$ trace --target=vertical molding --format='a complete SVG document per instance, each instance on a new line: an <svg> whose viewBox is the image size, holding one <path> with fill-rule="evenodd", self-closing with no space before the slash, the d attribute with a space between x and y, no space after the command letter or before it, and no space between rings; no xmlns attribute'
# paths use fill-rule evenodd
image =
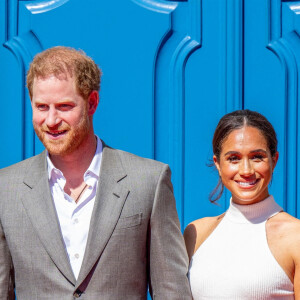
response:
<svg viewBox="0 0 300 300"><path fill-rule="evenodd" d="M244 65L243 61L244 45L244 41L243 37L244 31L244 0L240 1L232 0L227 0L226 3L226 50L226 78L225 76L226 84L226 97L225 101L226 105L226 113L233 111L233 110L242 109L244 104L243 101L243 95L244 91L243 82L243 73Z"/></svg>
<svg viewBox="0 0 300 300"><path fill-rule="evenodd" d="M270 14L269 38L267 48L277 56L281 64L284 74L285 80L284 84L285 92L285 110L284 115L285 119L284 126L284 151L283 156L284 164L284 173L283 196L284 210L295 216L299 215L297 204L299 198L297 186L299 182L297 169L299 168L298 149L299 138L298 137L298 118L299 114L298 109L298 86L299 82L298 75L298 62L297 53L300 49L299 36L294 33L293 20L296 16L296 12L293 12L293 5L287 3L283 4L279 1L269 0ZM295 40L298 45L295 48Z"/></svg>
<svg viewBox="0 0 300 300"><path fill-rule="evenodd" d="M160 143L156 143L157 139L157 134L158 130L157 121L158 117L157 116L156 95L156 91L160 85L160 81L157 81L158 74L162 73L157 71L160 65L157 62L159 57L161 56L160 53L172 34L172 28L171 15L177 7L177 3L173 2L169 2L164 0L130 0L134 3L148 10L168 15L168 19L169 23L165 34L162 38L158 45L153 62L153 78L152 87L153 93L152 98L153 96L152 107L153 124L152 133L152 143L153 147L152 152L152 156L154 159L158 159L156 153L156 145ZM162 71L163 73L166 70L163 66ZM159 160L167 162L165 161L167 160L161 159ZM165 78L166 75L162 77ZM167 110L163 109L165 111Z"/></svg>
<svg viewBox="0 0 300 300"><path fill-rule="evenodd" d="M298 68L294 54L290 47L289 43L283 39L279 39L278 41L274 41L267 46L278 57L283 69L285 80L284 84L285 96L284 126L284 140L283 155L282 155L284 163L283 190L283 196L284 210L295 216L297 215L297 159L297 145L298 141L297 130L298 126L297 115L298 106L297 102L298 96Z"/></svg>
<svg viewBox="0 0 300 300"><path fill-rule="evenodd" d="M173 171L174 193L177 200L177 207L180 215L181 223L184 224L184 160L185 154L184 150L185 146L185 71L186 63L191 54L201 46L201 27L202 1L196 0L192 0L187 3L182 2L177 5L170 14L170 21L171 29L162 41L155 61L154 96L154 142L155 148L154 150L155 158L169 163Z"/></svg>
<svg viewBox="0 0 300 300"><path fill-rule="evenodd" d="M281 27L281 0L268 0L269 20L269 27L267 39L267 44L280 38L282 34Z"/></svg>
<svg viewBox="0 0 300 300"><path fill-rule="evenodd" d="M32 118L31 105L26 92L26 69L32 59L34 54L42 50L41 44L34 33L29 29L25 34L19 35L18 25L19 19L19 0L6 0L6 34L5 41L3 45L5 48L13 54L20 68L20 73L15 75L20 77L20 81L22 85L21 90L21 97L20 102L22 105L22 118L20 130L21 130L22 142L23 147L22 150L22 159L30 157L35 154L35 136L31 120ZM35 4L40 4L41 2L34 1ZM31 12L27 17L31 18ZM30 5L30 2L26 3L25 5ZM56 0L51 2L57 2Z"/></svg>
<svg viewBox="0 0 300 300"><path fill-rule="evenodd" d="M6 2L6 41L10 39L18 34L18 11L19 1L17 0L5 0Z"/></svg>
<svg viewBox="0 0 300 300"><path fill-rule="evenodd" d="M22 153L23 159L25 159L34 155L35 155L35 136L31 120L32 119L31 104L26 92L26 69L33 57L32 52L36 53L37 52L41 51L42 47L33 32L29 32L28 34L21 36L16 36L11 39L4 44L4 47L8 49L15 57L20 67L20 73L17 75L21 77L22 88L21 93L22 101L21 99L23 113L22 118L22 142L23 146Z"/></svg>

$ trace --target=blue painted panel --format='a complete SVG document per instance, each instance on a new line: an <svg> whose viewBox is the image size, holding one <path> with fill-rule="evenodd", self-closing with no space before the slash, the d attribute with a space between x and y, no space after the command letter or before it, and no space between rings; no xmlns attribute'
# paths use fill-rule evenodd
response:
<svg viewBox="0 0 300 300"><path fill-rule="evenodd" d="M280 40L283 50L283 55L286 68L286 120L285 124L286 130L286 152L287 154L285 158L286 165L285 171L287 186L286 194L287 202L287 209L293 214L299 217L300 213L299 196L299 189L297 188L299 184L299 178L298 174L299 166L299 159L297 159L299 148L299 139L298 135L299 129L299 87L299 69L300 57L299 53L300 45L300 41L299 37L300 31L300 22L299 13L300 1L288 2L282 5L282 39Z"/></svg>
<svg viewBox="0 0 300 300"><path fill-rule="evenodd" d="M166 162L171 166L173 173L174 193L177 200L177 207L180 218L183 225L184 209L184 184L185 178L184 169L185 159L184 155L185 141L185 134L184 130L185 126L185 66L191 54L201 46L201 8L202 1L195 0L188 3L180 3L174 10L171 16L172 24L172 31L162 43L157 59L156 67L155 90L155 158Z"/></svg>
<svg viewBox="0 0 300 300"><path fill-rule="evenodd" d="M0 148L0 168L19 161L23 158L23 128L20 123L23 117L22 90L22 75L21 77L22 67L14 54L8 48L1 46L0 49L0 81L1 85L0 92L0 99L1 103L0 116L2 131L2 140ZM13 15L7 2L2 1L0 4L0 40L2 45L5 43L14 30L14 27L8 22L8 15Z"/></svg>
<svg viewBox="0 0 300 300"><path fill-rule="evenodd" d="M23 112L21 98L21 85L22 81L20 76L16 78L11 71L12 69L19 70L19 66L11 52L10 54L6 48L0 48L0 61L1 65L0 80L2 82L6 82L5 89L0 87L0 96L1 102L0 117L2 130L1 139L2 140L0 148L1 153L0 160L0 168L17 162L23 159L23 129L19 123L22 118ZM19 88L15 89L15 83L19 84ZM2 62L1 56L3 58L5 54L5 61Z"/></svg>
<svg viewBox="0 0 300 300"><path fill-rule="evenodd" d="M185 90L185 166L184 199L184 226L195 219L210 215L218 215L226 209L230 197L229 193L225 193L219 201L220 206L212 204L208 201L209 194L218 183L218 175L214 168L210 168L206 165L212 162L212 147L211 143L215 127L221 116L230 111L241 108L243 87L242 78L242 27L243 6L241 1L203 1L202 40L202 47L192 54L187 63L185 78L186 85Z"/></svg>

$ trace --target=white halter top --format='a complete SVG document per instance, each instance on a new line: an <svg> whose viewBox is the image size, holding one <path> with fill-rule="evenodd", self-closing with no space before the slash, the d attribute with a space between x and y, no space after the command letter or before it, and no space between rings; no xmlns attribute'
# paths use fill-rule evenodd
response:
<svg viewBox="0 0 300 300"><path fill-rule="evenodd" d="M289 278L273 256L268 246L266 234L266 221L271 217L283 210L279 205L278 206L271 195L268 198L258 203L250 205L238 205L231 202L230 206L221 222L207 239L203 243L192 257L189 270L189 279L194 300L207 299L212 299L216 300L221 299L239 300L254 299L281 299L283 300L294 299L293 285Z"/></svg>

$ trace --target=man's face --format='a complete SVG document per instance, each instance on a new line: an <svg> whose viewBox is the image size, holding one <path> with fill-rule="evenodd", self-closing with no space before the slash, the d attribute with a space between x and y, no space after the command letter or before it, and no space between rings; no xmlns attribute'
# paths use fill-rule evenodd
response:
<svg viewBox="0 0 300 300"><path fill-rule="evenodd" d="M72 153L78 149L85 141L91 129L91 119L88 114L88 104L77 91L75 86L74 79L69 76L65 76L61 79L51 76L45 79L39 78L34 78L32 98L33 122L34 129L37 135L50 154L64 156Z"/></svg>

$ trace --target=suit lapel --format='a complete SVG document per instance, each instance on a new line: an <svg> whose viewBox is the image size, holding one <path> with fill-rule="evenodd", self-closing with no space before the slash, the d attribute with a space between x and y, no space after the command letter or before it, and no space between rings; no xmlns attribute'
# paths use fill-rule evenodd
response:
<svg viewBox="0 0 300 300"><path fill-rule="evenodd" d="M36 157L34 162L24 178L24 184L30 188L30 191L22 197L22 201L28 216L31 220L32 224L47 252L57 267L71 283L75 284L76 281L72 271L64 244L59 224L49 186L47 169L46 156L44 152Z"/></svg>
<svg viewBox="0 0 300 300"><path fill-rule="evenodd" d="M126 199L129 193L128 189L121 186L120 182L127 176L121 164L120 157L116 151L104 145L103 144L103 149L100 175L97 189L97 193L91 220L88 238L84 257L81 269L79 275L76 287L85 279L101 255L106 245L109 240L118 221Z"/></svg>

